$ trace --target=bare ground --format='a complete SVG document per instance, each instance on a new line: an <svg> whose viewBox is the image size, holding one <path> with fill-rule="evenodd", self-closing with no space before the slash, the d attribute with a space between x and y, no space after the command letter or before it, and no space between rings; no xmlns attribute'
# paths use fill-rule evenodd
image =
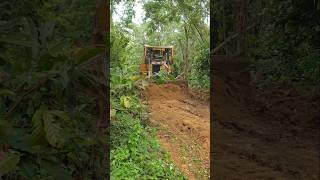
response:
<svg viewBox="0 0 320 180"><path fill-rule="evenodd" d="M303 96L289 88L279 89L272 87L261 92L256 91L250 83L251 79L247 69L247 65L242 63L234 63L216 62L214 68L213 95L211 99L212 112L209 111L209 102L201 100L200 96L188 91L186 86L182 83L170 83L159 85L152 84L148 87L146 95L151 115L151 122L158 130L157 136L161 145L171 156L177 167L185 173L189 179L209 179L209 149L210 151L212 167L211 171L213 180L262 180L266 179L285 180L319 180L320 162L319 155L320 145L319 133L320 121L318 96ZM212 133L211 150L209 145L210 137L210 125ZM213 121L209 124L210 114Z"/></svg>
<svg viewBox="0 0 320 180"><path fill-rule="evenodd" d="M190 95L186 90L185 84L177 82L178 83L169 83L160 85L150 84L146 92L150 113L150 119L152 124L158 129L157 133L157 137L162 147L168 152L178 168L190 179L208 179L209 173L209 166L210 162L209 153L210 132L209 115L209 103L204 103L193 98Z"/></svg>
<svg viewBox="0 0 320 180"><path fill-rule="evenodd" d="M213 175L213 179L237 179L241 180L262 179L277 179L294 180L296 179L315 180L319 179L320 166L319 153L319 98L315 97L308 99L300 96L288 88L283 90L272 88L263 90L263 93L259 93L251 87L249 74L246 69L246 64L236 63L227 63L221 62L215 63L214 70L213 97L212 96L213 113L212 111L213 120L211 124L213 136L211 153L212 159Z"/></svg>

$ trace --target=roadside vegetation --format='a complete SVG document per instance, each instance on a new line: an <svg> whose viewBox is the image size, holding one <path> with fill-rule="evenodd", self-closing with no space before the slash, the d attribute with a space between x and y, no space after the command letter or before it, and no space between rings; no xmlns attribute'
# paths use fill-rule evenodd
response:
<svg viewBox="0 0 320 180"><path fill-rule="evenodd" d="M187 80L191 87L209 89L209 67L208 63L209 51L209 36L208 15L208 3L188 1L112 1L112 15L121 14L119 21L115 21L112 17L111 28L111 109L111 179L187 179L176 167L167 153L163 151L155 137L155 129L151 128L149 122L148 118L147 106L144 101L143 92L148 85L149 81L144 77L139 75L139 66L142 60L143 56L144 45L174 46L174 58L173 73L168 75L164 72L160 72L152 78L152 81L159 84L174 80L177 78ZM142 23L136 24L133 22L134 10L137 3L141 3L145 12L145 16ZM122 13L116 7L120 5L125 9Z"/></svg>
<svg viewBox="0 0 320 180"><path fill-rule="evenodd" d="M245 57L249 62L253 82L261 89L269 87L290 87L299 90L304 94L308 92L319 92L320 72L320 48L319 36L320 28L319 24L320 10L320 6L318 1L297 1L285 0L280 2L275 0L253 1L243 0L236 2L230 0L222 1L213 1L211 9L214 15L211 22L215 28L211 35L214 52L215 55L225 55L230 57L237 56Z"/></svg>
<svg viewBox="0 0 320 180"><path fill-rule="evenodd" d="M148 82L144 78L139 76L139 67L141 50L137 51L137 44L131 41L129 33L123 31L122 27L112 24L111 31L111 111L111 179L183 179L183 175L177 170L166 153L162 151L155 137L154 130L145 125L148 119L148 113L146 107L141 100L140 94L146 87Z"/></svg>
<svg viewBox="0 0 320 180"><path fill-rule="evenodd" d="M13 1L5 0L0 2L0 33L0 160L0 179L32 179L36 180L51 179L96 179L107 176L105 158L106 150L103 145L107 139L106 135L96 124L99 117L96 107L96 97L94 89L99 88L106 84L105 79L100 79L91 72L86 64L91 57L98 55L100 51L90 46L94 25L95 1L87 0L75 1L59 0L41 1L37 0L25 1Z"/></svg>

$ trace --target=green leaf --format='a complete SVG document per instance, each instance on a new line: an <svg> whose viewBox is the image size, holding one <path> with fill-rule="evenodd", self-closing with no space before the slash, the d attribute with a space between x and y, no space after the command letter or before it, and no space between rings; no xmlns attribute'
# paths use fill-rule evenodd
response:
<svg viewBox="0 0 320 180"><path fill-rule="evenodd" d="M15 94L16 93L8 89L1 89L0 92L0 96L14 96Z"/></svg>
<svg viewBox="0 0 320 180"><path fill-rule="evenodd" d="M65 121L70 121L70 118L66 112L57 110L51 110L48 112L64 120Z"/></svg>
<svg viewBox="0 0 320 180"><path fill-rule="evenodd" d="M132 81L136 81L140 79L142 77L135 75L134 75L130 77L131 82Z"/></svg>
<svg viewBox="0 0 320 180"><path fill-rule="evenodd" d="M19 34L4 34L0 35L0 42L5 43L16 45L19 45L27 47L32 47L32 44L29 39L27 39L23 36L22 36Z"/></svg>
<svg viewBox="0 0 320 180"><path fill-rule="evenodd" d="M86 46L88 47L83 47L75 50L74 55L75 61L76 59L77 64L80 64L84 62L89 60L97 55L102 53L102 50L99 48L94 47L90 46Z"/></svg>
<svg viewBox="0 0 320 180"><path fill-rule="evenodd" d="M114 109L110 109L110 117L113 118L116 116L116 110Z"/></svg>
<svg viewBox="0 0 320 180"><path fill-rule="evenodd" d="M21 164L20 162L19 167L21 171L21 175L27 179L29 180L33 180L37 179L36 177L38 169L38 167L36 163L35 159L33 159L26 157L28 158L22 158L21 160Z"/></svg>
<svg viewBox="0 0 320 180"><path fill-rule="evenodd" d="M43 119L42 117L44 112L46 108L43 106L41 106L34 114L32 118L32 125L33 125L32 129L33 129L31 134L29 138L32 145L36 145L45 144L46 141L44 137L45 134L44 129L43 123Z"/></svg>
<svg viewBox="0 0 320 180"><path fill-rule="evenodd" d="M8 137L7 136L7 141L10 146L15 149L20 151L31 152L31 153L33 152L31 147L27 140L28 140L28 131L26 129L18 128L14 127L16 128L12 128L9 133L10 133Z"/></svg>
<svg viewBox="0 0 320 180"><path fill-rule="evenodd" d="M10 132L11 129L12 131L12 128L9 122L5 121L0 121L0 142L4 140L5 141L6 141L8 136ZM2 118L1 116L0 118Z"/></svg>
<svg viewBox="0 0 320 180"><path fill-rule="evenodd" d="M126 96L121 96L120 99L120 105L125 108L129 108L131 106L130 101L130 97Z"/></svg>
<svg viewBox="0 0 320 180"><path fill-rule="evenodd" d="M72 176L70 172L70 171L63 167L62 168L62 163L50 161L44 160L42 160L41 163L41 169L43 169L48 175L52 177L56 180L72 180Z"/></svg>
<svg viewBox="0 0 320 180"><path fill-rule="evenodd" d="M13 152L6 152L8 153L4 153L4 157L1 157L1 153L0 156L0 177L8 173L14 169L16 167L20 160L20 154Z"/></svg>
<svg viewBox="0 0 320 180"><path fill-rule="evenodd" d="M57 122L56 124L53 114L49 112L51 111L46 111L43 116L44 127L45 135L46 138L50 145L54 147L62 147L64 140L61 134L62 129L59 125Z"/></svg>

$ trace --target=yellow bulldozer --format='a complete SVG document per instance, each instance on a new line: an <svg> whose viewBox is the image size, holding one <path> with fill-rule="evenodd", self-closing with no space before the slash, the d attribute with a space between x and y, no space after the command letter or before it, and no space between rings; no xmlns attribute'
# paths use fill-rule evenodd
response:
<svg viewBox="0 0 320 180"><path fill-rule="evenodd" d="M171 66L173 63L173 46L156 46L144 45L144 55L142 61L140 65L140 74L143 75L147 75L149 78L160 71L166 71L168 74L171 73Z"/></svg>

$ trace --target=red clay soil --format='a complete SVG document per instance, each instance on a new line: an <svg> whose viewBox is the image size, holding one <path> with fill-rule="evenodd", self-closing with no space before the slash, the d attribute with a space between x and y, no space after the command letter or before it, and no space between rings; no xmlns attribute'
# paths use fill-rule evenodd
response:
<svg viewBox="0 0 320 180"><path fill-rule="evenodd" d="M289 88L279 88L271 87L260 92L250 83L253 78L249 75L246 63L214 62L214 76L212 104L212 121L210 125L213 136L211 147L212 179L217 180L263 180L267 179L296 180L319 180L320 164L319 153L320 148L319 129L320 125L319 104L319 96L303 96ZM158 138L162 147L170 154L177 167L183 171L189 179L208 179L209 165L209 105L198 96L193 96L182 83L169 83L160 85L151 84L147 90L146 94L151 115L150 120L158 130Z"/></svg>
<svg viewBox="0 0 320 180"><path fill-rule="evenodd" d="M157 137L163 149L165 149L169 154L177 167L190 179L208 179L210 159L209 158L210 126L209 121L209 103L204 103L193 98L192 98L191 94L186 91L185 83L170 83L158 85L154 84L149 85L145 95L146 95L150 112L150 120L153 126L157 127Z"/></svg>
<svg viewBox="0 0 320 180"><path fill-rule="evenodd" d="M215 62L214 67L213 100L213 120L211 123L213 134L213 142L211 152L213 167L212 171L214 180L254 180L275 179L294 180L298 179L307 180L318 180L320 171L319 148L319 97L303 97L288 89L263 90L263 94L251 88L250 79L246 64L235 63Z"/></svg>

